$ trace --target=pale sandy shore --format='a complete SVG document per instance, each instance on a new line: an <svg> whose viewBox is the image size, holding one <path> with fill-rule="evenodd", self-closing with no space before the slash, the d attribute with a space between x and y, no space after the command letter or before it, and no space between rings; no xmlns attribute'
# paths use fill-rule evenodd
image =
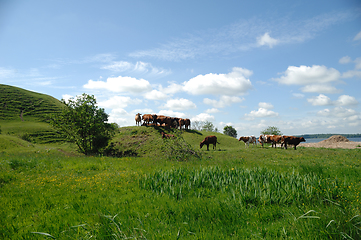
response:
<svg viewBox="0 0 361 240"><path fill-rule="evenodd" d="M310 143L300 143L299 146L302 147L307 147L324 148L334 148L353 149L361 149L361 142L356 142L350 141L348 142L328 142Z"/></svg>

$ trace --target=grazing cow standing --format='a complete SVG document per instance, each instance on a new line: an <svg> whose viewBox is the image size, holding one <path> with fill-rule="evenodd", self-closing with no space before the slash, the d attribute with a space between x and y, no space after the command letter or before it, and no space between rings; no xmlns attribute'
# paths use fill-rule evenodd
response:
<svg viewBox="0 0 361 240"><path fill-rule="evenodd" d="M248 137L243 136L239 138L239 141L243 141L245 143L245 147L249 147L249 143L253 143L254 146L256 144L257 146L257 141L255 136L246 136Z"/></svg>
<svg viewBox="0 0 361 240"><path fill-rule="evenodd" d="M207 151L209 151L209 144L213 144L213 149L216 149L216 144L218 143L217 141L217 137L213 135L214 136L209 136L205 137L205 138L200 144L200 148L204 147L202 146L205 145L207 146Z"/></svg>
<svg viewBox="0 0 361 240"><path fill-rule="evenodd" d="M286 150L287 148L287 144L289 144L294 145L294 149L296 150L296 146L301 142L305 142L306 140L305 141L304 137L300 137L288 136L283 136L284 143L285 147Z"/></svg>
<svg viewBox="0 0 361 240"><path fill-rule="evenodd" d="M142 117L143 121L145 125L150 125L148 124L152 122L153 123L154 123L156 118L157 118L157 115L155 114L144 114Z"/></svg>
<svg viewBox="0 0 361 240"><path fill-rule="evenodd" d="M269 136L272 136L270 135L260 135L259 139L258 140L259 142L262 146L263 148L264 144L265 143L271 143Z"/></svg>
<svg viewBox="0 0 361 240"><path fill-rule="evenodd" d="M173 122L171 117L160 115L161 116L157 116L156 121L157 124L158 122L160 126L165 126L170 128L172 126L172 122Z"/></svg>
<svg viewBox="0 0 361 240"><path fill-rule="evenodd" d="M166 134L163 132L161 132L162 138L164 139L165 138L169 138L167 139L171 138L173 138L176 137L172 134Z"/></svg>
<svg viewBox="0 0 361 240"><path fill-rule="evenodd" d="M136 124L138 127L141 123L141 114L139 113L137 113L135 117Z"/></svg>

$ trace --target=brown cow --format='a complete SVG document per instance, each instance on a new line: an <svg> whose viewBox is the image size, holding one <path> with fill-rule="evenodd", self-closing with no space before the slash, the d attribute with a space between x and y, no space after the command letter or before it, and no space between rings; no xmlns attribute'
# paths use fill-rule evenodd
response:
<svg viewBox="0 0 361 240"><path fill-rule="evenodd" d="M170 128L172 125L172 118L167 116L159 115L161 116L157 116L156 121L156 123L160 125L161 126L165 126Z"/></svg>
<svg viewBox="0 0 361 240"><path fill-rule="evenodd" d="M141 123L141 114L139 113L137 113L135 117L136 124L138 127Z"/></svg>
<svg viewBox="0 0 361 240"><path fill-rule="evenodd" d="M284 141L285 149L287 149L287 144L289 144L294 145L294 149L296 150L296 146L301 142L305 142L306 140L302 137L287 136L283 136Z"/></svg>
<svg viewBox="0 0 361 240"><path fill-rule="evenodd" d="M155 114L144 114L142 117L143 120L146 125L150 125L148 124L152 122L153 124L154 122L157 117L157 115Z"/></svg>
<svg viewBox="0 0 361 240"><path fill-rule="evenodd" d="M259 139L258 140L259 142L262 146L263 148L264 144L265 143L271 143L271 141L269 137L270 136L272 135L260 135Z"/></svg>
<svg viewBox="0 0 361 240"><path fill-rule="evenodd" d="M179 122L178 120L180 130L182 130L182 126L184 125L185 127L185 119L181 118L179 118Z"/></svg>
<svg viewBox="0 0 361 240"><path fill-rule="evenodd" d="M190 128L191 123L190 119L186 118L188 119L185 119L185 129L189 130L187 129Z"/></svg>
<svg viewBox="0 0 361 240"><path fill-rule="evenodd" d="M269 135L268 138L271 143L272 143L272 148L274 145L276 149L276 144L279 143L281 143L281 147L282 147L283 139L283 137L279 135Z"/></svg>
<svg viewBox="0 0 361 240"><path fill-rule="evenodd" d="M213 144L213 149L216 149L216 144L218 143L217 141L217 137L213 135L214 136L209 136L205 137L205 138L200 144L200 148L204 147L203 146L203 145L207 145L207 151L209 151L209 144Z"/></svg>
<svg viewBox="0 0 361 240"><path fill-rule="evenodd" d="M167 139L171 138L173 138L176 137L172 134L166 134L163 132L161 132L162 138L164 139L165 138L169 138Z"/></svg>
<svg viewBox="0 0 361 240"><path fill-rule="evenodd" d="M241 137L240 137L238 141L243 141L245 143L245 147L249 147L249 143L253 143L254 146L256 144L257 146L257 141L255 137L256 136L246 136L248 137L243 136Z"/></svg>

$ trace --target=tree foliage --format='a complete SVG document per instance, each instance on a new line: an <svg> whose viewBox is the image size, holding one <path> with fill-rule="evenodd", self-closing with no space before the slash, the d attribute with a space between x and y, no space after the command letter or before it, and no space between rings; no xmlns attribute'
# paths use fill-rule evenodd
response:
<svg viewBox="0 0 361 240"><path fill-rule="evenodd" d="M212 122L206 121L202 127L202 130L205 131L214 132L214 126Z"/></svg>
<svg viewBox="0 0 361 240"><path fill-rule="evenodd" d="M282 135L282 132L280 131L278 127L272 126L268 126L267 128L262 131L261 130L261 134L266 135Z"/></svg>
<svg viewBox="0 0 361 240"><path fill-rule="evenodd" d="M56 128L60 132L65 135L68 140L75 143L78 147L79 151L87 155L92 154L96 154L100 152L102 148L106 147L109 141L113 136L116 125L107 123L108 119L108 116L103 109L96 106L96 98L92 95L87 95L85 93L75 99L73 98L69 99L68 102L62 100L65 106L62 110L62 112L57 114L52 117L51 122L52 126Z"/></svg>
<svg viewBox="0 0 361 240"><path fill-rule="evenodd" d="M223 130L223 134L236 138L237 137L237 133L236 129L231 126L225 126Z"/></svg>

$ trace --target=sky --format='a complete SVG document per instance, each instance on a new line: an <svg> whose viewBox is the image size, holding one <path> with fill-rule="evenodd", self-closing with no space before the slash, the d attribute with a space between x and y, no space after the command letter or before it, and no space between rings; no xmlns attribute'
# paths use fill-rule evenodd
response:
<svg viewBox="0 0 361 240"><path fill-rule="evenodd" d="M361 0L271 0L175 1L105 0L101 1L37 0L30 1L0 0L0 83L18 87L52 96L60 100L78 96L84 93L95 96L99 107L104 108L109 115L109 122L114 122L122 126L135 126L135 113L152 113L191 119L191 121L209 121L222 133L225 126L232 126L237 130L238 136L258 135L269 126L276 126L285 135L328 133L361 133Z"/></svg>

